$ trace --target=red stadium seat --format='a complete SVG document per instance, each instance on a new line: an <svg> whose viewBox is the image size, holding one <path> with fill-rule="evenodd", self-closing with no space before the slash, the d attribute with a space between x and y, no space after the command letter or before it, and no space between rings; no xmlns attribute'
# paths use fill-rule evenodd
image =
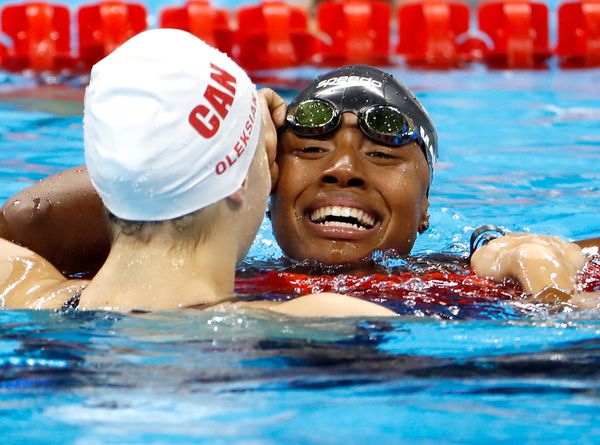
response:
<svg viewBox="0 0 600 445"><path fill-rule="evenodd" d="M173 28L187 31L195 35L211 45L232 56L233 56L233 48L235 41L235 34L230 25L230 19L228 11L216 8L211 5L210 1L200 0L188 0L185 5L176 7L167 7L162 10L160 17L160 27L165 28Z"/></svg>
<svg viewBox="0 0 600 445"><path fill-rule="evenodd" d="M399 42L397 48L397 53L403 55L409 64L446 68L456 66L465 58L462 53L467 44L458 45L457 37L465 35L469 31L470 17L469 5L459 0L422 0L413 2L401 3L397 11L399 34Z"/></svg>
<svg viewBox="0 0 600 445"><path fill-rule="evenodd" d="M4 33L12 39L13 47L7 49L7 53L3 65L6 69L13 70L31 69L36 70L59 70L73 66L74 60L71 54L70 39L70 11L66 6L49 4L42 2L31 2L17 5L5 6L1 14L1 26Z"/></svg>
<svg viewBox="0 0 600 445"><path fill-rule="evenodd" d="M337 65L349 63L363 63L385 65L389 63L390 47L390 30L391 10L389 4L383 1L353 0L342 1L338 0L325 0L317 5L317 19L320 30L328 36L329 42L323 47L323 63L327 65Z"/></svg>
<svg viewBox="0 0 600 445"><path fill-rule="evenodd" d="M319 42L313 35L308 32L308 16L306 11L301 7L289 4L283 1L267 1L255 6L240 7L237 13L239 54L238 58L240 65L247 69L281 68L295 66L312 62L313 56L318 52Z"/></svg>
<svg viewBox="0 0 600 445"><path fill-rule="evenodd" d="M78 9L79 41L79 57L85 68L89 68L95 63L107 55L127 40L147 28L147 10L142 4L127 3L116 1L104 1L97 4L83 6Z"/></svg>
<svg viewBox="0 0 600 445"><path fill-rule="evenodd" d="M6 63L8 54L8 50L6 46L0 42L0 67L4 67Z"/></svg>
<svg viewBox="0 0 600 445"><path fill-rule="evenodd" d="M549 45L549 17L548 6L543 3L524 0L493 0L482 3L478 9L478 16L479 28L491 38L493 46L485 59L491 67L504 68L534 68L544 66L546 61L552 54Z"/></svg>
<svg viewBox="0 0 600 445"><path fill-rule="evenodd" d="M563 3L558 10L558 41L556 52L560 59L560 65L564 67L585 67L600 66L600 0L582 0Z"/></svg>

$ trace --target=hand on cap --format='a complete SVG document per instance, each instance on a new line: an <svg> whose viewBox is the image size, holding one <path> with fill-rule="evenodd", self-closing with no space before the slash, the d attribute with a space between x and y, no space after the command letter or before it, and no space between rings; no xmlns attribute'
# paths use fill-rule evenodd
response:
<svg viewBox="0 0 600 445"><path fill-rule="evenodd" d="M475 251L471 259L471 267L476 274L490 278L498 282L509 277L517 279L525 291L531 294L537 294L550 288L556 289L562 293L569 294L573 291L577 276L586 263L586 259L577 245L553 236L534 235L519 233L512 233L493 240L486 245Z"/></svg>
<svg viewBox="0 0 600 445"><path fill-rule="evenodd" d="M274 91L268 88L264 88L259 91L259 96L261 101L263 117L263 125L265 141L271 176L272 191L275 187L279 176L279 170L275 161L277 152L277 133L276 129L283 125L287 108L285 101Z"/></svg>

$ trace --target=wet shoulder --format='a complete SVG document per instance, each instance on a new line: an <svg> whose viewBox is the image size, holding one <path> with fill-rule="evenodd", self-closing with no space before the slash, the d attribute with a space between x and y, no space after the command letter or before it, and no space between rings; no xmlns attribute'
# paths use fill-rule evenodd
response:
<svg viewBox="0 0 600 445"><path fill-rule="evenodd" d="M48 309L60 307L83 287L88 282L85 280L69 280L48 261L30 250L0 238L0 306L9 309Z"/></svg>

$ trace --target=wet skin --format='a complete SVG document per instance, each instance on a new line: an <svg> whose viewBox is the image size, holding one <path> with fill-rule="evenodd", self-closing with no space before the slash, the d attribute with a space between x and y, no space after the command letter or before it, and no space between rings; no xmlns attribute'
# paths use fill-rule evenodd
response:
<svg viewBox="0 0 600 445"><path fill-rule="evenodd" d="M427 220L429 175L427 162L421 149L415 142L399 148L379 145L364 135L359 128L356 116L345 112L342 124L334 133L321 138L300 138L290 130L285 131L280 141L277 159L279 170L279 181L271 199L271 216L275 235L285 254L292 258L301 260L311 258L326 264L345 264L357 262L370 257L373 251L394 249L399 254L409 254L418 232L424 230L423 223Z"/></svg>

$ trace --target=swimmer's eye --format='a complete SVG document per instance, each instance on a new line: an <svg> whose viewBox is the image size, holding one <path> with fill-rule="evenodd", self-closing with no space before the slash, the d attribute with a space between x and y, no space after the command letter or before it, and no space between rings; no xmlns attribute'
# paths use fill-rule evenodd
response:
<svg viewBox="0 0 600 445"><path fill-rule="evenodd" d="M306 146L304 147L300 147L295 150L296 154L300 156L309 158L318 157L318 156L326 153L327 149L317 146Z"/></svg>
<svg viewBox="0 0 600 445"><path fill-rule="evenodd" d="M370 151L365 153L367 157L373 158L377 160L394 160L398 159L398 157L390 152L388 151Z"/></svg>

